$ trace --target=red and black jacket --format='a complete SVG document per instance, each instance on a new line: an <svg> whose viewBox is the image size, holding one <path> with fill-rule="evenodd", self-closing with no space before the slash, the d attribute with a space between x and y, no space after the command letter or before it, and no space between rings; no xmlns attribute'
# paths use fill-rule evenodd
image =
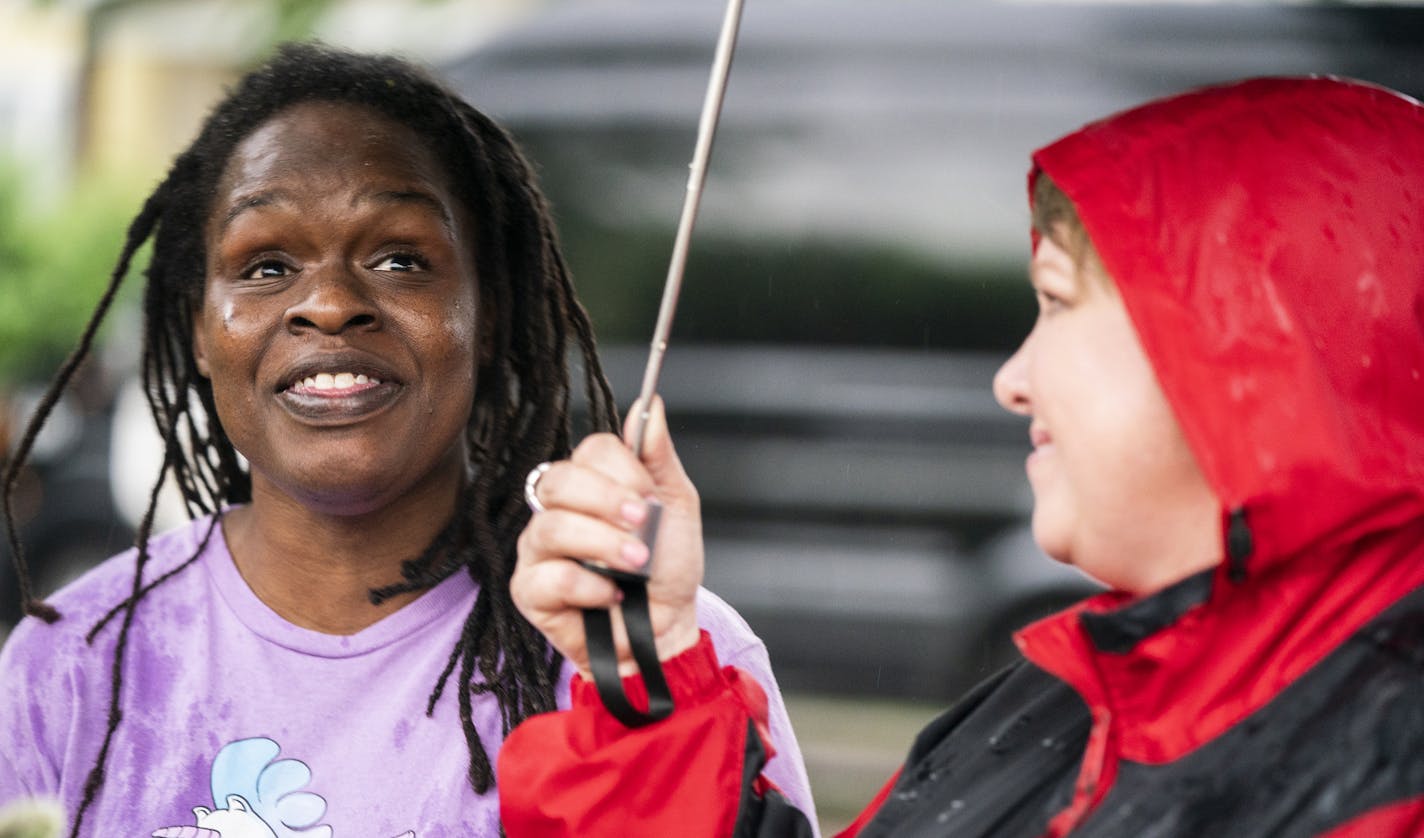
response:
<svg viewBox="0 0 1424 838"><path fill-rule="evenodd" d="M1072 200L1135 325L1142 345L1205 477L1220 501L1224 564L1142 600L1108 592L1026 629L1016 637L1025 660L982 685L922 733L898 776L846 834L861 836L1424 836L1424 165L1424 107L1385 89L1333 79L1259 79L1157 101L1086 127L1034 154L1034 174L1045 171ZM667 664L680 709L662 724L630 732L608 719L586 689L575 711L532 719L510 736L499 759L502 806L509 835L807 835L812 829L756 776L772 748L761 732L756 691L699 648Z"/></svg>

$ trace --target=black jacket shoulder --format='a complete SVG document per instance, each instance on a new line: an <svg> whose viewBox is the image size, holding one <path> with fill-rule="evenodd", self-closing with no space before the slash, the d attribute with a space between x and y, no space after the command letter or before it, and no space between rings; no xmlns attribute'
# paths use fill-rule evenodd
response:
<svg viewBox="0 0 1424 838"><path fill-rule="evenodd" d="M909 753L899 780L874 819L861 833L862 838L929 836L1041 835L1051 817L1071 801L1072 787L1092 721L1087 707L1072 688L1027 661L1019 661L982 683L923 730Z"/></svg>

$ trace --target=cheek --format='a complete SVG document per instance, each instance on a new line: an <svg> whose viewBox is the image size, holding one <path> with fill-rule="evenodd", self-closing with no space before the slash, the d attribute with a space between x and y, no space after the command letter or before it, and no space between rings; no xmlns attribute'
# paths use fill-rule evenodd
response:
<svg viewBox="0 0 1424 838"><path fill-rule="evenodd" d="M1172 413L1165 403L1150 406L1143 412L1146 417L1140 426L1136 466L1138 486L1152 497L1177 497L1183 487L1203 482L1194 457Z"/></svg>
<svg viewBox="0 0 1424 838"><path fill-rule="evenodd" d="M230 299L225 299L218 305L219 313L218 321L221 329L225 332L231 332L236 328L237 322L237 308L235 302Z"/></svg>
<svg viewBox="0 0 1424 838"><path fill-rule="evenodd" d="M478 349L480 337L475 306L472 299L462 296L441 306L424 311L420 316L407 321L409 328L423 347L419 352L425 356L435 384L441 391L440 399L468 409L476 376Z"/></svg>
<svg viewBox="0 0 1424 838"><path fill-rule="evenodd" d="M1108 353L1080 350L1091 345L1092 337L1085 335L1075 339L1076 352L1044 347L1035 354L1033 370L1036 415L1043 420L1054 439L1048 467L1039 471L1036 488L1043 490L1036 498L1036 512L1041 512L1043 526L1078 528L1092 525L1094 519L1110 518L1131 502L1139 476L1141 455L1153 446L1145 432L1143 407L1137 394L1124 386L1122 366Z"/></svg>
<svg viewBox="0 0 1424 838"><path fill-rule="evenodd" d="M233 374L252 365L257 355L255 348L264 329L237 314L236 308L230 301L217 306L217 311L209 310L204 335L210 375L214 377L214 387L226 382L216 380L225 374Z"/></svg>
<svg viewBox="0 0 1424 838"><path fill-rule="evenodd" d="M251 407L253 383L257 380L261 361L261 348L269 342L272 326L265 312L254 311L256 307L241 303L230 296L210 295L203 304L201 321L194 330L195 341L200 344L204 354L202 370L208 379L224 425L234 431Z"/></svg>
<svg viewBox="0 0 1424 838"><path fill-rule="evenodd" d="M445 352L447 363L456 368L456 372L462 372L461 379L473 379L477 360L479 333L473 314L473 307L467 306L451 311L437 323L431 325L442 334L446 348Z"/></svg>
<svg viewBox="0 0 1424 838"><path fill-rule="evenodd" d="M484 311L484 306L473 289L474 282L471 282L469 291L459 296L446 312L446 327L455 342L460 346L465 358L471 362L471 376L481 354L482 342L488 342L490 338L486 333Z"/></svg>
<svg viewBox="0 0 1424 838"><path fill-rule="evenodd" d="M477 330L473 325L461 319L445 318L432 324L432 334L440 334L442 347L439 359L431 370L434 374L431 380L433 388L426 391L426 411L432 421L431 428L437 438L448 434L461 436L471 420L477 387L477 363L475 349Z"/></svg>

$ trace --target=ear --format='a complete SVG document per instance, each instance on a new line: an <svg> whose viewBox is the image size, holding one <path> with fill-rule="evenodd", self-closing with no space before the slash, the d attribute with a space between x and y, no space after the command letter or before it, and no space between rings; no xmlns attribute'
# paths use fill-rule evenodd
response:
<svg viewBox="0 0 1424 838"><path fill-rule="evenodd" d="M191 320L192 319L191 347L197 370L205 378L210 378L210 370L207 357L205 306L199 305L193 308Z"/></svg>

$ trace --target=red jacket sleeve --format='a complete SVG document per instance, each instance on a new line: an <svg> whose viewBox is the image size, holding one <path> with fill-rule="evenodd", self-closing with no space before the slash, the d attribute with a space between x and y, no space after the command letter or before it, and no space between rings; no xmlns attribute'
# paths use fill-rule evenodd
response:
<svg viewBox="0 0 1424 838"><path fill-rule="evenodd" d="M698 645L663 664L676 709L669 718L643 728L626 729L602 707L593 684L575 678L571 710L532 717L510 734L497 758L502 821L509 838L534 838L662 835L699 836L812 835L808 822L759 773L774 752L766 729L767 703L759 684L733 667L720 667L709 636L704 631ZM624 691L635 706L646 707L646 691L639 676L624 679Z"/></svg>
<svg viewBox="0 0 1424 838"><path fill-rule="evenodd" d="M1424 798L1416 798L1372 810L1325 834L1322 838L1410 838L1424 834Z"/></svg>

